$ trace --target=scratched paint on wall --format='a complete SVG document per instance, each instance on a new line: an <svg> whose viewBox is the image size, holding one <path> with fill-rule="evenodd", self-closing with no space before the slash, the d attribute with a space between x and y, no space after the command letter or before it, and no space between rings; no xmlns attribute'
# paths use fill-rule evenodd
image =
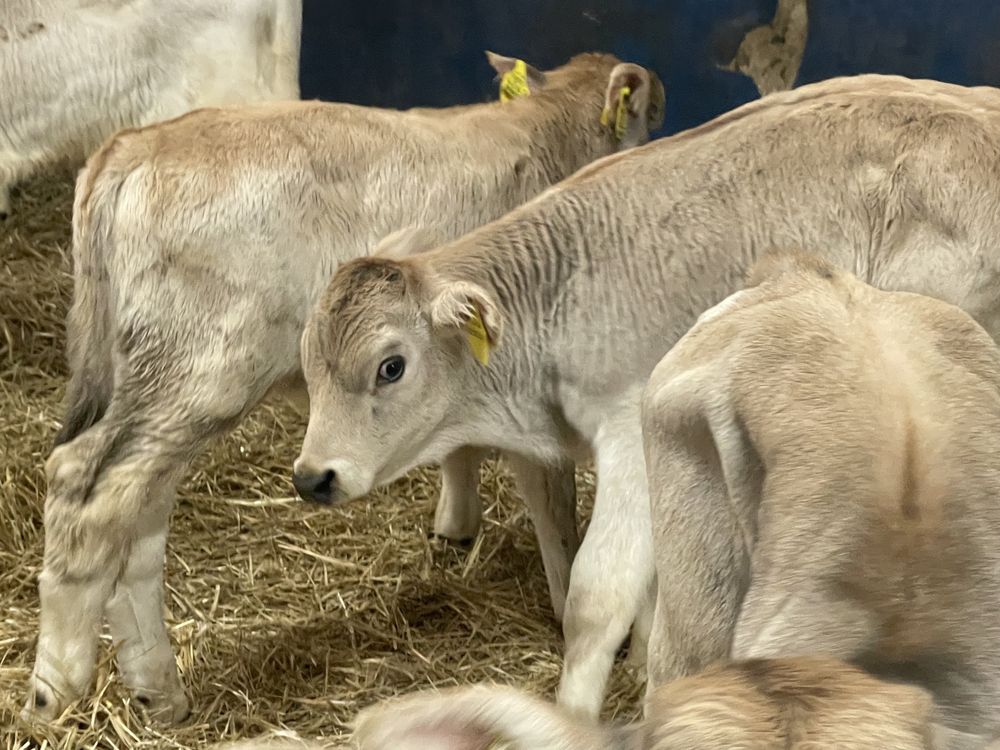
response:
<svg viewBox="0 0 1000 750"><path fill-rule="evenodd" d="M504 3L482 0L377 0L365 4L340 0L305 0L301 78L304 97L391 107L442 106L496 97L495 81L482 53L486 49L519 56L543 68L557 65L577 52L600 49L655 69L667 87L667 119L660 135L691 127L760 95L754 80L740 72L754 73L765 89L781 88L790 73L797 84L864 72L888 72L969 84L1000 84L1000 3L964 0L784 0L782 8L776 0L508 0ZM799 29L804 39L804 51L794 49ZM807 4L807 14L796 16L796 7Z"/></svg>

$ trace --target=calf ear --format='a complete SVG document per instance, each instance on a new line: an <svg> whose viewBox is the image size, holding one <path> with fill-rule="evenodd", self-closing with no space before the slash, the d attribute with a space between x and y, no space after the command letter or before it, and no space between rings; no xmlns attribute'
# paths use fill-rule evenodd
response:
<svg viewBox="0 0 1000 750"><path fill-rule="evenodd" d="M451 281L442 286L430 302L430 316L432 324L437 328L459 331L467 338L472 353L481 364L487 365L490 352L500 341L503 325L502 314L490 294L481 287L473 283L464 281Z"/></svg>
<svg viewBox="0 0 1000 750"><path fill-rule="evenodd" d="M622 148L629 148L646 143L649 139L649 133L661 127L664 121L665 101L665 91L662 83L655 73L633 63L623 63L616 66L611 72L601 119L602 123L613 130Z"/></svg>
<svg viewBox="0 0 1000 750"><path fill-rule="evenodd" d="M373 249L371 255L394 260L399 260L435 247L443 241L440 233L427 227L414 225L395 231L381 239Z"/></svg>
<svg viewBox="0 0 1000 750"><path fill-rule="evenodd" d="M485 54L490 64L498 74L500 78L500 100L504 101L524 95L535 94L545 86L546 80L545 74L534 67L519 59L500 55L487 50Z"/></svg>

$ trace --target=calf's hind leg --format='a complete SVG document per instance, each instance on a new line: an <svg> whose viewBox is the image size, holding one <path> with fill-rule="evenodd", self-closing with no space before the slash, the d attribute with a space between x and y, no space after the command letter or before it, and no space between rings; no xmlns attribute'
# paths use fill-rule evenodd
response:
<svg viewBox="0 0 1000 750"><path fill-rule="evenodd" d="M43 569L39 578L40 618L37 652L25 714L51 720L59 716L68 704L85 694L93 677L99 635L106 607L112 617L113 635L122 647L126 676L148 691L148 707L155 716L174 721L186 715L187 705L177 675L162 619L162 578L163 554L174 485L186 467L195 437L183 431L169 433L118 420L114 404L101 422L55 450L48 461L49 485L45 509L46 540ZM143 631L142 643L137 643L132 631ZM125 608L130 609L131 622L126 626ZM156 678L144 673L147 668L156 672Z"/></svg>
<svg viewBox="0 0 1000 750"><path fill-rule="evenodd" d="M124 684L134 692L136 699L154 719L167 723L179 722L188 715L189 704L177 672L174 656L163 617L164 603L163 578L170 510L173 504L173 491L171 487L161 498L155 500L137 523L134 538L122 571L105 611L115 649L115 659Z"/></svg>
<svg viewBox="0 0 1000 750"><path fill-rule="evenodd" d="M54 450L48 464L49 483L45 512L45 557L39 584L41 602L38 647L25 714L50 721L88 690L92 679L102 618L107 616L124 682L153 718L170 723L185 718L188 707L163 619L163 566L174 489L194 456L232 424L232 419L213 415L204 403L248 410L255 392L237 392L220 377L214 384L208 377L164 384L159 388L137 388L131 383L120 388L100 422ZM191 388L207 400L201 404L183 389ZM134 399L120 393L142 394Z"/></svg>

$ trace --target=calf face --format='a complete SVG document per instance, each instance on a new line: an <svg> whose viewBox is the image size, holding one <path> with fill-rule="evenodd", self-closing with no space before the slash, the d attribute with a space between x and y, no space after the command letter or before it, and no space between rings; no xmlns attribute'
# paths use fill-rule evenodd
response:
<svg viewBox="0 0 1000 750"><path fill-rule="evenodd" d="M423 273L412 263L372 257L347 264L340 269L302 337L302 357L310 398L309 427L294 472L295 486L304 498L325 504L360 496L418 464L438 460L450 446L462 445L461 402L456 396L468 382L479 375L480 362L499 341L502 327L500 313L490 294L478 285L456 281L445 286Z"/></svg>

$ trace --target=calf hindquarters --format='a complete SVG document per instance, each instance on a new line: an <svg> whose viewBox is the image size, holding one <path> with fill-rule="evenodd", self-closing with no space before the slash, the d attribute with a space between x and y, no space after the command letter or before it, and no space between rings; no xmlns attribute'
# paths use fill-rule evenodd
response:
<svg viewBox="0 0 1000 750"><path fill-rule="evenodd" d="M27 708L44 718L54 718L89 686L102 617L107 615L124 679L154 716L171 721L181 720L188 710L162 618L164 548L175 489L195 456L241 421L277 383L293 378L299 371L298 341L310 300L279 269L259 274L236 268L230 277L169 263L129 271L128 283L109 284L109 277L120 278L131 248L115 246L127 232L117 225L123 195L135 202L135 183L100 180L85 188L87 169L80 175L75 210L76 294L67 325L71 371L66 421L47 465L49 485L45 511L46 537L45 566L40 580L41 614L38 653ZM473 478L481 457L460 451L444 470L445 495L454 510L479 503ZM146 233L142 241L164 242Z"/></svg>
<svg viewBox="0 0 1000 750"><path fill-rule="evenodd" d="M918 683L933 693L939 705L939 733L955 746L979 746L1000 732L1000 660L993 614L1000 605L1000 522L995 499L1000 483L995 457L1000 450L1000 360L985 333L960 311L930 298L880 292L825 266L781 287L765 287L703 319L658 366L647 389L643 416L656 543L659 590L654 631L661 640L650 648L651 686L698 668L711 658L762 658L822 654L862 664L879 674Z"/></svg>

